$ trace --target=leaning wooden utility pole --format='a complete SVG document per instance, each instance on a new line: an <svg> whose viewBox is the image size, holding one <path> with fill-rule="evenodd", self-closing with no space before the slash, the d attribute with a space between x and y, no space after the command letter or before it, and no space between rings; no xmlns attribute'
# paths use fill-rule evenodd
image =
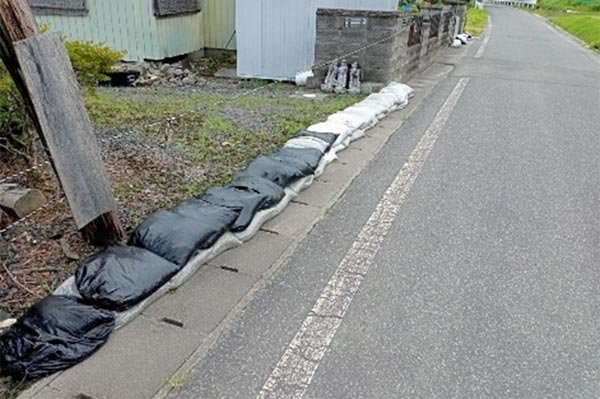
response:
<svg viewBox="0 0 600 399"><path fill-rule="evenodd" d="M78 84L61 36L55 33L41 34L29 6L25 0L0 0L0 55L14 80L29 110L30 114L48 154L70 206L76 224L86 240L97 245L106 245L120 240L124 234L116 213L116 203L112 194L90 120L83 102Z"/></svg>

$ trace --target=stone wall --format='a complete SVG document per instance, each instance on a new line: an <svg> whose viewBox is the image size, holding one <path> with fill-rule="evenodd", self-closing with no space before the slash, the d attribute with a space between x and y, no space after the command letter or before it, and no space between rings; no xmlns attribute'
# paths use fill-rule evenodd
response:
<svg viewBox="0 0 600 399"><path fill-rule="evenodd" d="M438 9L431 8L422 10L421 16L411 16L398 12L383 12L336 9L318 9L317 14L317 39L315 53L316 65L325 64L346 54L353 54L345 57L348 63L357 62L363 67L363 81L374 82L405 81L420 70L431 64L442 48L447 47L454 33L457 15L463 23L466 6L457 4ZM320 80L324 79L328 68L317 68L314 75Z"/></svg>

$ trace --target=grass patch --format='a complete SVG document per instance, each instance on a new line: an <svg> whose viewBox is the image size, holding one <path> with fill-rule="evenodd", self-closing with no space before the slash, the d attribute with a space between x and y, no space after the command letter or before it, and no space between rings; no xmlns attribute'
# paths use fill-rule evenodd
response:
<svg viewBox="0 0 600 399"><path fill-rule="evenodd" d="M540 0L537 7L536 12L583 41L596 51L600 51L600 0Z"/></svg>
<svg viewBox="0 0 600 399"><path fill-rule="evenodd" d="M193 371L186 372L178 372L171 376L166 379L165 383L170 389L175 390L179 390L183 388L191 379L191 375Z"/></svg>
<svg viewBox="0 0 600 399"><path fill-rule="evenodd" d="M85 100L90 117L95 124L103 126L116 127L132 127L141 128L156 123L161 124L168 118L175 115L179 116L184 123L200 123L203 119L202 113L198 111L221 99L222 96L212 94L192 95L172 95L140 96L131 98L127 96L116 95L106 92L98 92L94 95L88 96Z"/></svg>
<svg viewBox="0 0 600 399"><path fill-rule="evenodd" d="M202 179L191 181L182 190L186 196L200 194L206 187L225 184L236 172L244 168L260 153L272 152L281 146L297 132L325 119L329 115L345 108L363 99L365 95L330 95L318 100L309 100L296 95L297 87L280 83L262 95L242 96L215 106L216 101L225 99L224 95L209 93L179 93L166 90L147 91L143 90L135 91L103 90L85 100L92 120L96 125L110 127L120 130L134 130L143 135L160 139L166 136L165 120L174 115L178 116L177 122L170 126L168 136L171 148L199 167L203 172Z"/></svg>
<svg viewBox="0 0 600 399"><path fill-rule="evenodd" d="M251 115L265 121L257 127L249 127L235 116L225 113L217 115L207 115L202 125L194 135L178 142L179 148L188 153L193 159L206 165L208 176L204 182L191 184L185 191L189 194L197 194L212 185L222 185L230 179L234 173L244 168L259 154L273 151L280 147L297 132L325 119L330 114L343 109L361 100L363 95L342 95L332 96L316 102L286 97L263 98L251 97L243 97L236 100L234 105L246 109L245 115Z"/></svg>
<svg viewBox="0 0 600 399"><path fill-rule="evenodd" d="M600 51L600 12L594 13L578 13L574 14L550 12L541 12L539 13L551 21L565 30L583 41L596 51Z"/></svg>
<svg viewBox="0 0 600 399"><path fill-rule="evenodd" d="M465 30L470 33L474 36L479 36L483 31L487 23L488 19L488 11L485 9L480 9L473 7L469 7L467 11L467 19L466 23Z"/></svg>
<svg viewBox="0 0 600 399"><path fill-rule="evenodd" d="M571 10L583 12L600 12L600 0L539 0L537 6L537 10L556 11L562 11Z"/></svg>

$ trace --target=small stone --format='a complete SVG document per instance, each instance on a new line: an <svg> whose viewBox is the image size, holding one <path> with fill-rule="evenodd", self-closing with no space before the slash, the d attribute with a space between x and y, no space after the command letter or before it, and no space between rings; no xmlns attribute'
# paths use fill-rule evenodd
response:
<svg viewBox="0 0 600 399"><path fill-rule="evenodd" d="M189 76L186 76L182 81L183 84L190 85L195 83L195 79Z"/></svg>
<svg viewBox="0 0 600 399"><path fill-rule="evenodd" d="M8 214L18 218L22 218L41 207L46 203L46 199L41 191L36 189L17 188L12 185L0 185L0 207Z"/></svg>
<svg viewBox="0 0 600 399"><path fill-rule="evenodd" d="M67 242L64 238L59 240L60 244L60 245L63 252L68 259L73 260L79 260L80 256L72 250Z"/></svg>
<svg viewBox="0 0 600 399"><path fill-rule="evenodd" d="M159 80L159 77L154 75L149 75L148 77L141 79L140 79L136 82L136 86L150 86L153 84L158 80Z"/></svg>
<svg viewBox="0 0 600 399"><path fill-rule="evenodd" d="M163 74L167 73L170 69L170 65L168 64L163 64L160 68L160 73L164 73Z"/></svg>
<svg viewBox="0 0 600 399"><path fill-rule="evenodd" d="M177 68L173 70L173 75L177 76L178 77L182 76L184 73L183 69Z"/></svg>

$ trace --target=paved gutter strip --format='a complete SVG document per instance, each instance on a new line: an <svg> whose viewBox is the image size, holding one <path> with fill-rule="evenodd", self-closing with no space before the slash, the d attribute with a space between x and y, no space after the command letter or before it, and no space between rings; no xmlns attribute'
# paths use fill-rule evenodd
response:
<svg viewBox="0 0 600 399"><path fill-rule="evenodd" d="M186 355L187 360L180 360L183 364L175 370L165 372L165 378L169 375L188 375L198 362L205 356L207 351L239 316L242 311L272 276L278 272L285 262L294 252L301 241L337 202L361 170L383 148L389 137L399 129L403 122L426 97L438 81L449 73L451 68L447 66L442 67L443 71L439 72L440 64L434 64L429 70L434 71L439 68L432 81L412 80L407 83L416 89L416 95L405 109L391 113L375 127L367 133L366 138L359 140L351 147L339 154L341 160L330 165L331 173L326 173L318 179L312 187L300 194L290 206L313 208L314 212L301 229L297 229L286 234L278 231L277 223L285 230L285 221L275 222L279 219L285 217L286 210L273 221L266 223L257 237L244 246L237 248L242 250L248 244L260 247L262 241L268 241L266 236L278 236L290 243L270 265L265 265L266 271L249 272L219 260L230 256L230 251L216 258L197 274L195 281L210 272L219 272L226 273L234 277L243 276L255 280L241 297L235 299L227 309L223 309L224 316L211 331L197 337L199 342L191 356ZM78 381L80 378L74 368L61 373L56 374L38 382L20 396L21 399L35 398L45 399L49 391L58 397L62 394L66 395L89 394L72 388L70 381ZM150 325L161 324L171 329L186 330L187 322L179 317L167 315L160 317L152 312L156 305L152 305L149 309L143 312L141 319ZM164 385L153 398L165 398L171 388L166 384L160 384ZM185 300L178 297L178 291L164 299ZM165 319L174 320L178 325L164 323ZM320 195L326 186L327 196ZM335 175L335 171L343 179L343 183L339 182L339 177ZM73 378L65 378L65 374L74 374ZM238 269L236 273L222 268ZM344 164L346 157L351 161ZM329 177L333 172L334 178Z"/></svg>

